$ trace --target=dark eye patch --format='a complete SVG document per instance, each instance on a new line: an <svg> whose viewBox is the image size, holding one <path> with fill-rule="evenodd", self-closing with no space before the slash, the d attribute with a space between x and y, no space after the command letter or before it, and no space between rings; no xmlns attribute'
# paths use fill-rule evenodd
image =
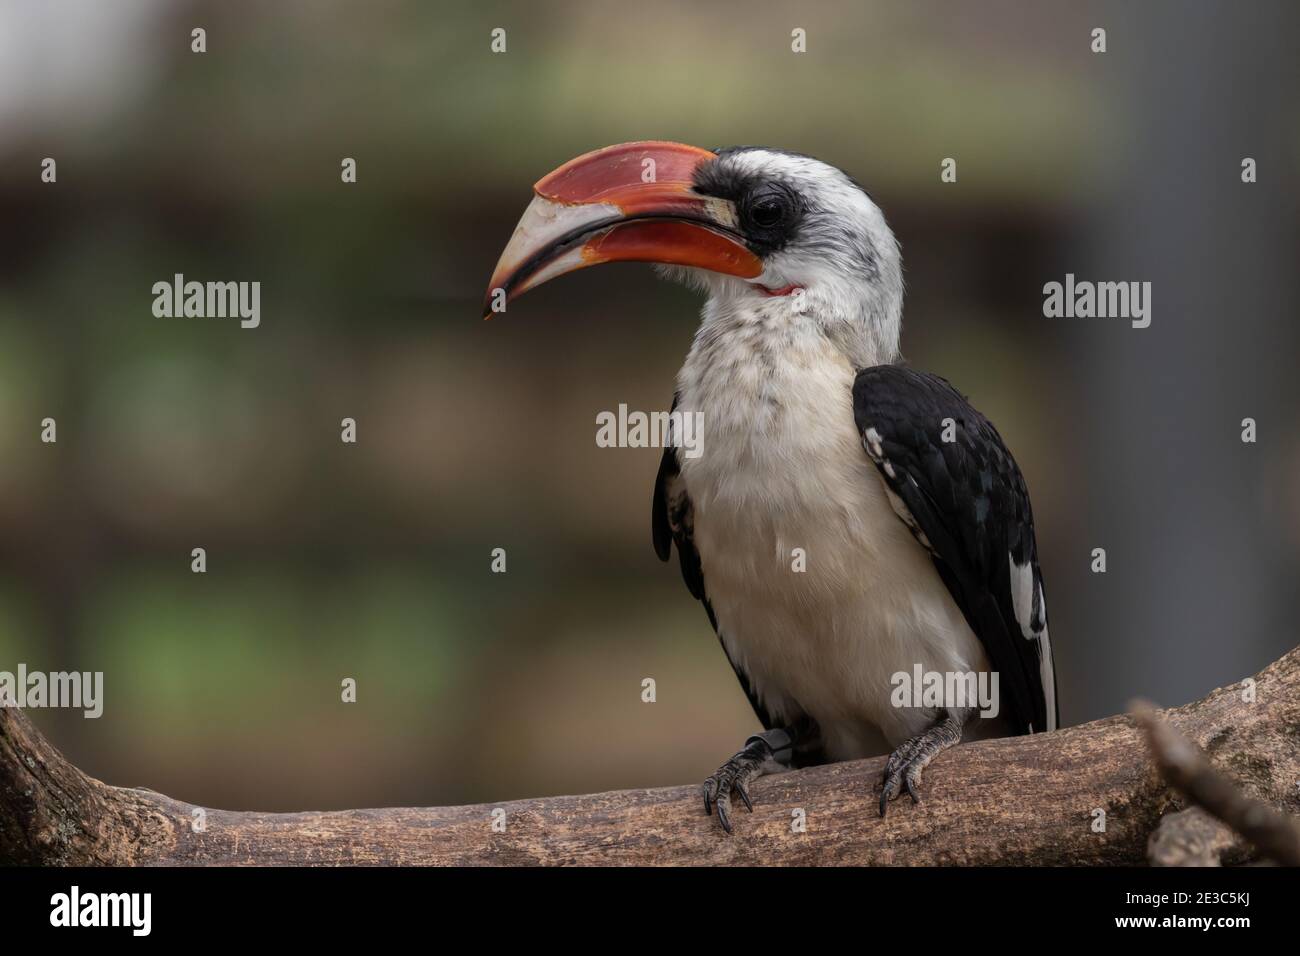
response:
<svg viewBox="0 0 1300 956"><path fill-rule="evenodd" d="M783 183L771 181L761 181L752 185L739 201L739 206L742 230L753 245L764 253L777 251L794 237L802 215L802 206L798 193Z"/></svg>
<svg viewBox="0 0 1300 956"><path fill-rule="evenodd" d="M693 187L697 193L732 200L741 212L741 230L750 248L761 257L783 248L796 238L804 251L840 256L874 279L879 275L878 255L868 234L850 222L837 220L801 193L796 184L755 175L744 175L735 169L731 157L757 150L816 161L806 154L765 146L731 146L714 149L717 158L699 165L695 172ZM774 214L761 203L757 215L753 215L754 202L765 186L778 186L786 190L792 199L793 207L789 215L776 222ZM840 170L846 182L859 190L871 201L870 194L858 183ZM752 213L745 212L747 199Z"/></svg>
<svg viewBox="0 0 1300 956"><path fill-rule="evenodd" d="M697 167L692 188L698 193L725 199L734 202L739 212L741 232L753 251L760 256L778 251L796 237L805 207L798 191L783 181L740 173L720 158Z"/></svg>

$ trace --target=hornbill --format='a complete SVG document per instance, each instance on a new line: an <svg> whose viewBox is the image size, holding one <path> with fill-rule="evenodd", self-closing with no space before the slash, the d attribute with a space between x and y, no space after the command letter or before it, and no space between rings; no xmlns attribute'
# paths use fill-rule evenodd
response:
<svg viewBox="0 0 1300 956"><path fill-rule="evenodd" d="M842 170L797 152L746 146L710 150L649 140L609 147L578 157L541 179L490 280L485 317L528 289L578 268L611 261L647 261L708 294L699 328L677 380L673 410L700 415L702 454L687 456L667 441L653 495L653 547L665 562L675 544L686 585L703 606L764 729L704 783L704 808L730 833L732 792L753 810L748 786L759 775L789 767L889 752L879 798L880 815L903 790L917 803L922 770L937 754L964 738L1055 730L1058 719L1054 671L1030 502L1020 470L994 427L947 380L902 365L899 347L903 289L899 244L869 194ZM970 700L898 698L898 675L998 675L1000 714L983 720Z"/></svg>

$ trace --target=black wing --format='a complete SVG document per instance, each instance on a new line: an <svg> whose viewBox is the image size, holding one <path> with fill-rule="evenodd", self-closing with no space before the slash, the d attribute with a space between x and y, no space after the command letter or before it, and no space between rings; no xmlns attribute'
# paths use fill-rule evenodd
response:
<svg viewBox="0 0 1300 956"><path fill-rule="evenodd" d="M673 543L677 546L683 578L691 594L702 602L726 655L726 645L722 640L715 615L707 596L699 555L693 543L693 509L681 478L677 449L671 446L665 448L656 480L652 505L652 528L655 551L661 560L669 561ZM728 654L728 660L764 729L772 729L773 722L753 691L747 675Z"/></svg>
<svg viewBox="0 0 1300 956"><path fill-rule="evenodd" d="M1020 470L993 425L944 379L900 366L876 366L859 371L853 389L855 421L866 449L892 493L891 504L931 554L934 564L999 675L1002 700L1018 733L1056 729L1059 717L1041 574L1038 563L1030 499Z"/></svg>

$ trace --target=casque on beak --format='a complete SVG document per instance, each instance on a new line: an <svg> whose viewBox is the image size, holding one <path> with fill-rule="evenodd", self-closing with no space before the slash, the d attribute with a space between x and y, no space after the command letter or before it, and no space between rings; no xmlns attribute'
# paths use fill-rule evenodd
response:
<svg viewBox="0 0 1300 956"><path fill-rule="evenodd" d="M520 220L491 277L483 309L485 318L519 295L562 274L605 262L636 261L689 266L750 279L760 275L764 266L739 235L734 204L722 199L698 195L691 190L692 174L699 164L715 158L714 152L671 142L645 141L606 147L573 159L535 183L533 199Z"/></svg>

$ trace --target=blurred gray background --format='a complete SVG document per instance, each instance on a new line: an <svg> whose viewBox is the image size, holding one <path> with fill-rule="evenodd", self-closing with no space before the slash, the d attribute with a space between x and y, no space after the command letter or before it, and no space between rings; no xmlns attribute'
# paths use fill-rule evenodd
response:
<svg viewBox="0 0 1300 956"><path fill-rule="evenodd" d="M31 713L59 747L95 776L210 806L269 809L451 803L699 781L739 746L755 722L701 609L650 549L649 499L659 453L594 446L598 410L666 408L697 319L698 298L637 265L614 265L551 283L499 321L479 321L483 287L536 179L577 153L620 141L665 137L704 146L759 143L808 152L842 167L870 189L902 241L908 287L903 348L910 362L948 377L1000 427L1033 492L1065 723L1111 715L1137 694L1172 705L1253 673L1295 643L1300 542L1300 331L1297 320L1297 6L1287 3L414 3L2 0L0 25L0 668L104 670L105 716ZM154 318L151 285L180 271L191 279L261 281L262 327L243 331L235 320ZM1069 272L1082 279L1152 281L1153 323L1042 317L1042 285ZM190 548L208 549L208 574L190 574ZM358 419L358 445L338 441L342 417ZM359 183L340 183L341 158L357 158ZM58 419L58 444L38 441L43 417ZM508 574L488 572L494 547L508 549ZM340 703L339 681L358 679L358 703ZM507 29L507 54L489 52L491 28ZM39 182L45 156L58 160L58 184ZM942 158L958 160L958 183L940 183ZM658 703L640 702L641 678L657 679ZM1107 549L1107 574L1089 572L1092 548ZM1090 52L1092 28L1107 28L1107 53ZM790 52L792 28L807 30L808 53ZM202 26L209 52L190 52L190 29ZM1259 182L1240 182L1245 156L1257 159ZM1239 440L1246 416L1258 420L1258 443Z"/></svg>

